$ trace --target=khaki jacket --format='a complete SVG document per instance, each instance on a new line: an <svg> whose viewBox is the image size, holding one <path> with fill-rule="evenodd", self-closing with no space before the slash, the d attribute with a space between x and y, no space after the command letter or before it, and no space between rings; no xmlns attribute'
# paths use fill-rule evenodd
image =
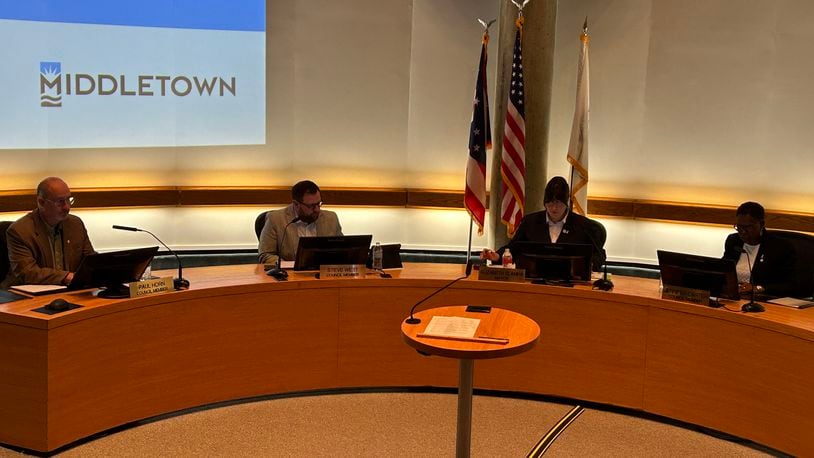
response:
<svg viewBox="0 0 814 458"><path fill-rule="evenodd" d="M282 209L266 212L266 222L261 233L259 243L259 262L265 264L274 264L281 253L283 260L294 260L299 241L299 237L296 224L288 224L297 216L293 204ZM317 236L332 236L343 235L337 215L333 212L326 210L321 210L316 223ZM285 236L283 241L283 231L285 227Z"/></svg>

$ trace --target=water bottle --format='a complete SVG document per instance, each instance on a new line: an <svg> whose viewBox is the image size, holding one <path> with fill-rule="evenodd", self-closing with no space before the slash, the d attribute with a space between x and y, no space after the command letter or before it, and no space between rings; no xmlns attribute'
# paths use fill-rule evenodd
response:
<svg viewBox="0 0 814 458"><path fill-rule="evenodd" d="M372 253L372 268L375 270L382 270L382 265L383 251L380 242L376 242L373 248Z"/></svg>
<svg viewBox="0 0 814 458"><path fill-rule="evenodd" d="M151 266L152 265L148 264L141 277L141 280L148 280L152 278L151 271Z"/></svg>
<svg viewBox="0 0 814 458"><path fill-rule="evenodd" d="M515 264L514 264L512 255L510 251L510 249L506 248L502 256L502 266L505 268L515 268Z"/></svg>

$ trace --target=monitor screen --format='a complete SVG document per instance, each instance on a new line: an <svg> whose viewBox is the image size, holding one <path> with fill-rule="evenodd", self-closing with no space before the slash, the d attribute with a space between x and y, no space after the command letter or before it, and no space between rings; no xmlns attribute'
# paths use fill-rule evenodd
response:
<svg viewBox="0 0 814 458"><path fill-rule="evenodd" d="M675 286L699 290L709 291L710 297L734 299L739 299L738 283L735 262L732 260L681 253L658 250L657 253L661 278L664 285Z"/></svg>
<svg viewBox="0 0 814 458"><path fill-rule="evenodd" d="M509 245L516 267L525 269L527 278L554 281L589 281L591 277L593 247L588 244L577 244L529 242L516 242Z"/></svg>
<svg viewBox="0 0 814 458"><path fill-rule="evenodd" d="M99 297L116 298L129 297L129 289L124 283L138 281L158 250L158 246L92 254L85 257L76 272L73 279L68 288L74 290L92 288L106 288L99 293Z"/></svg>
<svg viewBox="0 0 814 458"><path fill-rule="evenodd" d="M319 270L320 265L337 264L366 264L368 257L368 253L372 239L372 235L354 235L352 236L334 236L300 237L295 261L294 270Z"/></svg>

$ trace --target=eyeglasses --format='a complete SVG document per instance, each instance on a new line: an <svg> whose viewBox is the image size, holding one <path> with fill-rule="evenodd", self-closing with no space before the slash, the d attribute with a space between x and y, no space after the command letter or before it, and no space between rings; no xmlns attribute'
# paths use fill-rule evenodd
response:
<svg viewBox="0 0 814 458"><path fill-rule="evenodd" d="M66 205L67 203L70 207L71 206L73 205L75 201L75 197L73 196L68 196L70 197L53 200L51 199L43 199L51 203L58 207L62 207Z"/></svg>
<svg viewBox="0 0 814 458"><path fill-rule="evenodd" d="M732 227L738 232L746 232L757 226L757 223L749 223L751 224L740 225L736 224Z"/></svg>
<svg viewBox="0 0 814 458"><path fill-rule="evenodd" d="M317 202L312 204L306 204L302 202L298 201L295 201L299 204L313 211L321 207L323 203L322 201Z"/></svg>

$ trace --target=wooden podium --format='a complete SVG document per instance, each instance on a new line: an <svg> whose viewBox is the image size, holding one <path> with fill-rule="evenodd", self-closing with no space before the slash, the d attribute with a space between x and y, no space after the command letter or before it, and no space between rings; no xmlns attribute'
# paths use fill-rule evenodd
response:
<svg viewBox="0 0 814 458"><path fill-rule="evenodd" d="M413 315L422 321L414 325L404 321L401 326L403 337L406 343L421 353L459 359L459 382L456 449L456 457L466 457L470 456L472 399L474 367L474 360L506 357L522 353L532 348L539 338L540 329L537 323L524 315L503 309L492 308L487 312L477 312L467 311L467 306L458 305L428 309ZM475 318L480 320L474 339L466 339L431 337L422 334L434 316Z"/></svg>

